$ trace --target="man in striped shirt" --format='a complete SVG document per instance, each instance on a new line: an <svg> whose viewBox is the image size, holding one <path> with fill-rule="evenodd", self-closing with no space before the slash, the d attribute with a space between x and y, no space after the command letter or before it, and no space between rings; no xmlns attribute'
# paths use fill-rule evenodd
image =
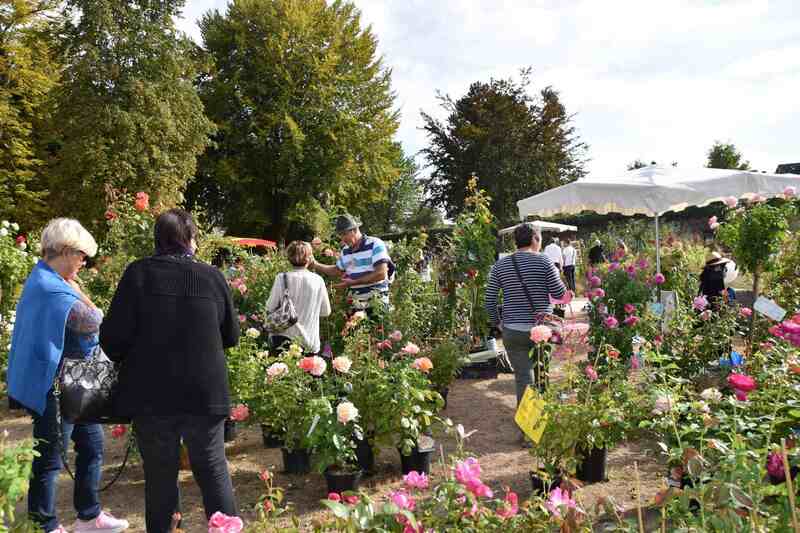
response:
<svg viewBox="0 0 800 533"><path fill-rule="evenodd" d="M352 311L368 310L372 301L377 301L388 306L389 281L390 271L393 267L386 244L380 239L364 235L360 230L360 223L350 215L342 215L337 218L336 229L343 247L335 265L325 265L314 262L310 265L312 269L332 277L341 276L341 281L333 286L338 288L347 287Z"/></svg>
<svg viewBox="0 0 800 533"><path fill-rule="evenodd" d="M531 328L538 324L541 315L554 311L549 296L559 299L564 296L566 289L552 260L541 252L541 233L538 227L530 223L522 223L515 228L514 235L517 251L495 263L491 270L485 293L485 306L493 327L502 328L502 339L515 373L517 404L518 405L527 387L535 383L541 391L546 383L546 361L531 361L529 353L534 344L530 337ZM501 289L503 296L502 317L498 316L497 310L498 294Z"/></svg>

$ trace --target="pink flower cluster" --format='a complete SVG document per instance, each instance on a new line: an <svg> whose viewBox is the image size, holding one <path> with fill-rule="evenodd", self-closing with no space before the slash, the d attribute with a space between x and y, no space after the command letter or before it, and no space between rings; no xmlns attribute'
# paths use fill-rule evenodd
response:
<svg viewBox="0 0 800 533"><path fill-rule="evenodd" d="M232 408L230 415L230 419L234 421L242 421L246 420L249 416L249 408L243 404L239 404Z"/></svg>
<svg viewBox="0 0 800 533"><path fill-rule="evenodd" d="M507 491L503 507L496 510L496 514L503 519L509 518L517 514L519 509L518 502L518 495L506 487L506 491Z"/></svg>
<svg viewBox="0 0 800 533"><path fill-rule="evenodd" d="M692 306L695 310L702 311L708 306L708 301L705 295L700 295L694 298Z"/></svg>
<svg viewBox="0 0 800 533"><path fill-rule="evenodd" d="M733 389L737 399L741 401L746 401L748 393L756 389L756 383L754 379L747 375L733 372L729 375L727 381L729 386Z"/></svg>
<svg viewBox="0 0 800 533"><path fill-rule="evenodd" d="M407 488L412 489L424 489L428 488L429 484L429 480L427 476L424 472L422 473L412 470L402 478Z"/></svg>
<svg viewBox="0 0 800 533"><path fill-rule="evenodd" d="M393 347L393 343L399 342L403 339L402 331L396 330L389 335L387 339L377 342L376 346L378 350L388 350ZM404 350L409 347L409 345L416 347L413 343L408 343Z"/></svg>
<svg viewBox="0 0 800 533"><path fill-rule="evenodd" d="M548 500L545 504L545 506L549 512L558 518L562 518L561 511L567 509L576 509L576 502L571 497L569 491L563 490L559 487L558 487L551 491Z"/></svg>
<svg viewBox="0 0 800 533"><path fill-rule="evenodd" d="M244 278L238 277L229 281L230 286L238 290L241 295L245 295L248 289L245 282Z"/></svg>
<svg viewBox="0 0 800 533"><path fill-rule="evenodd" d="M338 502L343 502L349 505L355 505L359 500L358 496L353 495L349 496L345 496L338 494L340 493L332 492L327 495L327 499L331 501Z"/></svg>
<svg viewBox="0 0 800 533"><path fill-rule="evenodd" d="M800 347L800 314L796 314L791 318L769 328L769 332L773 335L789 342L796 347Z"/></svg>
<svg viewBox="0 0 800 533"><path fill-rule="evenodd" d="M237 533L241 532L244 526L241 518L233 516L228 516L218 511L211 516L211 517L208 523L208 533Z"/></svg>
<svg viewBox="0 0 800 533"><path fill-rule="evenodd" d="M463 485L466 489L477 497L484 497L489 498L493 497L493 492L489 487L482 483L480 478L481 472L481 468L477 458L470 457L456 464L454 471L455 477L457 482Z"/></svg>

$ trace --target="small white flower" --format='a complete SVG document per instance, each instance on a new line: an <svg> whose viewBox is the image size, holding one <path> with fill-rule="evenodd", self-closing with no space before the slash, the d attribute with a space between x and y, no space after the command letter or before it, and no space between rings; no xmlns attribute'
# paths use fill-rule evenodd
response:
<svg viewBox="0 0 800 533"><path fill-rule="evenodd" d="M5 227L1 228L0 229L0 236L4 236L2 237L8 236L9 232Z"/></svg>
<svg viewBox="0 0 800 533"><path fill-rule="evenodd" d="M722 398L722 394L717 388L712 387L706 389L701 392L700 396L705 400L711 403L718 403Z"/></svg>
<svg viewBox="0 0 800 533"><path fill-rule="evenodd" d="M16 232L17 231L19 230L19 225L16 223L11 223L10 226L12 230Z"/></svg>
<svg viewBox="0 0 800 533"><path fill-rule="evenodd" d="M5 220L3 220L1 224L3 228L8 228L10 225L9 221Z"/></svg>
<svg viewBox="0 0 800 533"><path fill-rule="evenodd" d="M256 352L256 356L259 358L268 358L269 356L269 352L267 351L264 350Z"/></svg>
<svg viewBox="0 0 800 533"><path fill-rule="evenodd" d="M19 249L24 251L25 249L26 251L27 246L26 242L20 242L18 245ZM27 253L26 254L27 256Z"/></svg>
<svg viewBox="0 0 800 533"><path fill-rule="evenodd" d="M254 339L258 338L260 336L260 332L255 328L250 327L246 331L246 335L251 338Z"/></svg>

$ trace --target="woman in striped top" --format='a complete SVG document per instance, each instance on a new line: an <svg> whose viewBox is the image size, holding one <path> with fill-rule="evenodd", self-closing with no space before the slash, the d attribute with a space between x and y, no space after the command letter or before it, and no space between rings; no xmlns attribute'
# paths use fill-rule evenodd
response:
<svg viewBox="0 0 800 533"><path fill-rule="evenodd" d="M485 306L493 327L501 327L503 343L515 372L517 404L521 399L527 387L533 383L544 383L538 377L539 361L532 362L528 355L534 343L530 340L530 329L537 324L537 317L545 313L552 313L553 308L549 296L559 299L565 294L566 289L552 260L541 252L541 233L538 227L529 223L522 223L515 228L514 234L517 252L497 261L491 270L485 294ZM501 289L503 296L502 317L498 317L497 308L498 294Z"/></svg>

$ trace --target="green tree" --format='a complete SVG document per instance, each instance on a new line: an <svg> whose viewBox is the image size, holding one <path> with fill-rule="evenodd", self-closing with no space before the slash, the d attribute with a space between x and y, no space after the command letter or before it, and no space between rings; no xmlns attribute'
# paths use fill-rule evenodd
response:
<svg viewBox="0 0 800 533"><path fill-rule="evenodd" d="M194 87L195 68L193 43L175 29L173 19L180 14L183 0L156 2L148 0L71 0L64 6L63 47L66 66L62 85L57 94L54 136L56 155L51 182L52 202L59 210L89 221L99 219L105 208L106 187L148 191L153 202L169 206L180 202L187 182L195 174L196 158L206 147L215 128L203 113L203 107Z"/></svg>
<svg viewBox="0 0 800 533"><path fill-rule="evenodd" d="M417 178L419 169L413 157L405 156L397 144L397 160L395 165L400 171L399 177L390 186L381 200L376 202L364 205L359 215L367 231L376 234L381 234L406 230L409 224L422 207L422 187Z"/></svg>
<svg viewBox="0 0 800 533"><path fill-rule="evenodd" d="M215 65L198 86L208 114L219 127L215 145L202 160L197 180L190 189L189 200L221 212L223 224L232 232L283 238L289 229L291 206L316 202L324 208L339 206L361 213L363 206L381 199L391 183L400 176L392 137L398 125L397 113L393 110L394 96L390 88L391 73L376 54L377 41L369 28L361 29L359 11L349 2L317 0L232 0L224 14L216 10L205 14L200 24L205 48Z"/></svg>
<svg viewBox="0 0 800 533"><path fill-rule="evenodd" d="M439 95L441 106L448 114L446 121L442 122L423 112L424 128L429 138L429 146L422 150L432 168L431 176L424 182L432 204L443 207L451 219L463 210L469 177L479 175L479 187L486 190L491 198L491 210L502 224L518 219L516 202L523 198L566 183L584 175L584 156L586 145L580 141L571 122L572 116L567 113L556 91L550 87L543 89L535 99L527 91L530 81L530 69L523 69L520 81L491 79L488 83L476 82L471 85L466 95L455 101L448 96Z"/></svg>
<svg viewBox="0 0 800 533"><path fill-rule="evenodd" d="M734 144L730 143L723 143L717 140L707 153L707 168L727 169L750 170L749 161L743 161L743 156L736 148Z"/></svg>
<svg viewBox="0 0 800 533"><path fill-rule="evenodd" d="M25 228L33 228L44 216L47 191L42 176L43 159L41 138L38 133L48 114L47 98L57 82L59 69L52 50L48 29L51 21L46 15L55 5L55 0L8 0L0 3L0 216L21 222Z"/></svg>

